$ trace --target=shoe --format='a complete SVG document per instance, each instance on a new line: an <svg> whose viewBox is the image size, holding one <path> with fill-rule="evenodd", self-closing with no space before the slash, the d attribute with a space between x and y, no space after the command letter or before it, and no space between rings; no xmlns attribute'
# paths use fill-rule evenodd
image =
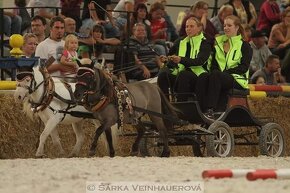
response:
<svg viewBox="0 0 290 193"><path fill-rule="evenodd" d="M215 117L214 116L214 110L211 108L210 108L206 110L204 114L208 119L212 119L212 121Z"/></svg>

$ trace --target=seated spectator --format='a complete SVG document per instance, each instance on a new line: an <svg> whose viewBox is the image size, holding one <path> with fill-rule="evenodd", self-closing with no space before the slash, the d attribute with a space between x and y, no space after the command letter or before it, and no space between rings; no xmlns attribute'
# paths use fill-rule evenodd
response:
<svg viewBox="0 0 290 193"><path fill-rule="evenodd" d="M46 19L38 15L34 16L31 20L31 32L35 35L36 35L38 42L39 43L45 40L46 36L45 34L46 26L47 22L46 24Z"/></svg>
<svg viewBox="0 0 290 193"><path fill-rule="evenodd" d="M165 20L167 24L167 40L173 42L178 38L177 32L175 26L172 21L170 16L166 10L165 10L164 9L164 13L163 17ZM167 1L168 0L157 0L155 1L161 3L164 7L166 9Z"/></svg>
<svg viewBox="0 0 290 193"><path fill-rule="evenodd" d="M78 55L77 51L78 47L78 40L76 36L72 34L70 34L65 37L65 41L64 48L62 55L60 59L60 64L63 65L67 66L71 69L72 69L71 71L67 71L63 72L61 70L61 75L65 77L75 77L76 75L76 71L74 70L78 68L77 59L78 61ZM65 79L66 81L71 82L70 79Z"/></svg>
<svg viewBox="0 0 290 193"><path fill-rule="evenodd" d="M65 35L72 34L76 34L76 22L73 18L67 17L64 19L65 23Z"/></svg>
<svg viewBox="0 0 290 193"><path fill-rule="evenodd" d="M193 16L197 18L202 22L203 26L203 30L206 38L213 43L215 37L218 33L214 26L208 18L208 3L207 3L203 1L198 1L193 5L191 6L191 10L189 14L183 19L181 27L180 26L179 36L185 36L186 34L185 30L186 22L188 18Z"/></svg>
<svg viewBox="0 0 290 193"><path fill-rule="evenodd" d="M83 12L82 17L83 22L81 27L80 32L84 34L88 34L92 29L95 24L98 24L103 26L105 30L106 34L106 38L113 38L120 37L120 33L119 30L115 24L115 20L113 19L112 14L110 11L103 11L106 10L111 10L111 1L107 1L103 0L104 1L89 0L85 0L84 3L84 8Z"/></svg>
<svg viewBox="0 0 290 193"><path fill-rule="evenodd" d="M156 54L152 49L152 45L148 40L145 27L144 24L138 23L133 27L133 34L129 41L129 49L132 54L133 54L135 62L135 64L138 68L138 69L131 71L126 76L128 80L132 79L139 80L147 79L153 77L157 75L160 67L162 64L159 58Z"/></svg>
<svg viewBox="0 0 290 193"><path fill-rule="evenodd" d="M214 26L218 33L219 34L221 35L224 34L224 20L227 16L232 15L233 15L233 7L231 5L227 4L223 5L222 5L219 10L217 15L210 19L210 20Z"/></svg>
<svg viewBox="0 0 290 193"><path fill-rule="evenodd" d="M277 0L266 0L261 6L258 20L257 29L266 33L266 36L269 37L273 25L280 22L280 11L279 6L276 1Z"/></svg>
<svg viewBox="0 0 290 193"><path fill-rule="evenodd" d="M78 52L80 57L83 58L92 58L97 59L100 57L104 50L106 45L118 45L122 42L118 39L116 38L105 38L105 32L103 26L99 25L95 25L92 32L91 37L85 38L79 38L79 40L80 44Z"/></svg>
<svg viewBox="0 0 290 193"><path fill-rule="evenodd" d="M259 76L254 77L253 81L252 79L252 84L263 85L267 84L266 83L264 77L261 75Z"/></svg>
<svg viewBox="0 0 290 193"><path fill-rule="evenodd" d="M39 57L42 59L49 59L50 57L54 57L55 59L54 63L50 65L47 69L49 73L55 76L59 76L60 72L64 72L74 70L69 67L60 64L60 59L63 51L64 45L64 39L63 41L64 33L65 26L63 18L56 16L56 17L52 18L50 22L50 36L40 43L39 44L36 49L35 56Z"/></svg>
<svg viewBox="0 0 290 193"><path fill-rule="evenodd" d="M73 19L76 23L76 31L78 31L82 23L81 19L80 18L80 7L83 0L60 0L61 4L61 14L65 16L65 17L69 17Z"/></svg>
<svg viewBox="0 0 290 193"><path fill-rule="evenodd" d="M45 8L48 7L60 7L60 0L30 0L28 4L27 3L27 7L40 7L42 8L35 8L34 11L34 15L32 15L32 12L30 8L28 10L28 12L30 15L32 17L36 15L39 15L45 18L50 20L52 18L57 15L57 12L55 8Z"/></svg>
<svg viewBox="0 0 290 193"><path fill-rule="evenodd" d="M240 19L243 26L244 28L247 24L248 25L252 28L254 28L257 20L257 15L256 10L253 4L248 0L229 0L228 4L232 5L234 9L234 15L238 16Z"/></svg>
<svg viewBox="0 0 290 193"><path fill-rule="evenodd" d="M20 16L13 13L12 12L4 11L4 35L8 36L9 37L13 34L21 34L21 28L22 18Z"/></svg>
<svg viewBox="0 0 290 193"><path fill-rule="evenodd" d="M267 60L266 63L266 65L261 69L255 72L251 77L251 83L253 83L257 76L261 76L265 79L265 83L268 85L275 85L279 83L285 83L285 78L281 75L280 62L279 56L275 55L270 55Z"/></svg>
<svg viewBox="0 0 290 193"><path fill-rule="evenodd" d="M130 19L130 26L131 24L129 31L132 32L132 30L135 24L138 23L143 23L145 25L147 34L147 37L150 41L151 39L151 23L148 19L148 13L147 6L143 3L139 3L135 8L134 12L131 18ZM127 31L129 30L125 30L127 35Z"/></svg>
<svg viewBox="0 0 290 193"><path fill-rule="evenodd" d="M279 56L281 61L282 60L283 60L287 50L289 49L290 45L290 10L285 10L282 14L282 21L279 23L274 25L271 31L269 39L268 45L272 53Z"/></svg>
<svg viewBox="0 0 290 193"><path fill-rule="evenodd" d="M26 4L26 0L14 0L15 5L21 9L15 9L13 10L14 14L19 15L22 19L21 28L21 32L26 31L28 31L30 29L31 23L31 18L27 10L26 8L25 10Z"/></svg>
<svg viewBox="0 0 290 193"><path fill-rule="evenodd" d="M23 38L24 42L22 48L21 48L23 52L23 55L28 58L30 58L34 56L36 48L38 44L36 35L35 35L31 33L28 33L24 34Z"/></svg>
<svg viewBox="0 0 290 193"><path fill-rule="evenodd" d="M163 19L164 11L164 7L161 3L157 2L156 2L151 5L149 13L149 20L151 23L151 36L153 41L161 40L166 41L167 39L167 24L164 18Z"/></svg>
<svg viewBox="0 0 290 193"><path fill-rule="evenodd" d="M251 75L258 70L262 69L265 65L267 58L272 54L267 45L266 44L266 37L264 32L258 31L254 31L252 34L251 38L252 40L250 43L251 46L253 50L253 56L250 65L250 75Z"/></svg>

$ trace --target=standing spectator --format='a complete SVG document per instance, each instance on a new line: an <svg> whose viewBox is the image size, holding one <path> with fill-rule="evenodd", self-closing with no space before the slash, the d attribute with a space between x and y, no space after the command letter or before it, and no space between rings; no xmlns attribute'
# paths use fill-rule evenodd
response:
<svg viewBox="0 0 290 193"><path fill-rule="evenodd" d="M265 32L267 37L269 37L271 29L272 29L273 25L280 22L280 11L279 6L276 1L277 0L265 0L260 9L260 12L258 20L257 29Z"/></svg>
<svg viewBox="0 0 290 193"><path fill-rule="evenodd" d="M267 85L275 85L279 83L285 83L285 81L284 76L283 78L281 74L280 61L279 56L275 55L270 55L267 59L266 64L263 68L255 72L251 77L251 83L254 83L254 79L255 81L256 77L261 76L264 78Z"/></svg>
<svg viewBox="0 0 290 193"><path fill-rule="evenodd" d="M258 70L263 68L265 66L267 58L272 54L267 45L266 44L266 36L264 32L258 31L254 31L251 36L252 40L250 43L251 46L253 50L253 56L250 65L250 75L251 75Z"/></svg>
<svg viewBox="0 0 290 193"><path fill-rule="evenodd" d="M83 0L60 0L61 4L61 14L65 16L65 17L69 17L75 20L76 24L76 31L78 31L82 23L81 24L80 13L80 7Z"/></svg>
<svg viewBox="0 0 290 193"><path fill-rule="evenodd" d="M31 30L34 35L36 35L38 42L39 43L43 41L46 37L45 34L46 26L47 22L46 24L46 19L38 15L34 16L31 20Z"/></svg>
<svg viewBox="0 0 290 193"><path fill-rule="evenodd" d="M196 93L198 98L199 103L204 110L205 108L205 115L212 119L214 118L214 111L224 111L226 105L227 93L232 88L243 90L248 88L249 70L250 63L252 56L252 50L248 42L244 42L244 30L241 24L240 19L236 16L232 15L225 18L224 23L224 29L225 35L223 35L216 37L216 44L214 47L214 52L212 56L210 71L209 75L205 76L200 76L197 85L197 89Z"/></svg>
<svg viewBox="0 0 290 193"><path fill-rule="evenodd" d="M287 50L289 50L290 44L290 10L285 10L282 14L282 21L279 23L274 25L271 31L269 39L268 45L272 53L279 56L281 61L282 60L283 60Z"/></svg>
<svg viewBox="0 0 290 193"><path fill-rule="evenodd" d="M28 58L29 58L33 57L35 53L36 47L38 44L36 35L35 35L31 33L27 33L25 34L24 34L23 38L24 42L22 48L21 48L23 52L23 55Z"/></svg>
<svg viewBox="0 0 290 193"><path fill-rule="evenodd" d="M228 3L233 6L234 10L234 15L238 16L241 20L241 22L244 28L247 24L248 25L252 28L254 28L257 20L257 14L254 5L248 0L229 0L229 2Z"/></svg>
<svg viewBox="0 0 290 193"><path fill-rule="evenodd" d="M222 5L219 10L217 15L214 17L210 19L210 20L214 26L218 33L218 34L223 35L224 33L224 20L227 16L232 15L233 15L233 7L231 5L227 4L223 5Z"/></svg>
<svg viewBox="0 0 290 193"><path fill-rule="evenodd" d="M191 11L188 16L187 16L183 19L181 27L179 33L180 36L186 36L185 27L187 19L193 16L197 18L202 22L203 26L203 30L205 35L208 40L212 42L212 44L213 44L215 36L218 33L214 26L208 18L208 5L206 2L202 1L198 1L193 5L191 7Z"/></svg>
<svg viewBox="0 0 290 193"><path fill-rule="evenodd" d="M62 54L64 47L64 43L65 43L63 39L64 35L64 28L65 22L64 24L64 19L58 16L51 18L50 25L50 36L43 41L37 46L35 56L39 57L42 59L50 59L48 58L53 57L57 60L47 68L48 72L52 74L52 75L56 75L59 76L61 71L62 72L67 72L76 71L76 68L74 68L60 64L60 58Z"/></svg>

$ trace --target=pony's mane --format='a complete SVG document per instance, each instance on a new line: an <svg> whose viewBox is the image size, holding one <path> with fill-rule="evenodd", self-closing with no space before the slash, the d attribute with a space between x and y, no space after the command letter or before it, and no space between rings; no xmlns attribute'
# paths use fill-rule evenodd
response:
<svg viewBox="0 0 290 193"><path fill-rule="evenodd" d="M102 93L107 96L110 96L113 91L113 86L111 81L108 74L107 76L104 71L102 69L96 68L95 71L96 72L95 75L96 80L99 80L100 82L100 86L104 87L102 89ZM99 77L96 76L100 75L99 76Z"/></svg>

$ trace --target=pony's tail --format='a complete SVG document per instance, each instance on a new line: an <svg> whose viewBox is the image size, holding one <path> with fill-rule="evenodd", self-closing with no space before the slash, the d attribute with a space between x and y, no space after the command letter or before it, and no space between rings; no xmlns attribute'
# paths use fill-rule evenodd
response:
<svg viewBox="0 0 290 193"><path fill-rule="evenodd" d="M165 95L158 86L159 95L160 94L162 109L162 114L168 115L172 117L173 119L178 120L179 118L178 114L182 112L181 111L175 107L170 103L168 99ZM172 129L173 127L173 121L167 120L163 122L165 123L165 124L168 129Z"/></svg>

